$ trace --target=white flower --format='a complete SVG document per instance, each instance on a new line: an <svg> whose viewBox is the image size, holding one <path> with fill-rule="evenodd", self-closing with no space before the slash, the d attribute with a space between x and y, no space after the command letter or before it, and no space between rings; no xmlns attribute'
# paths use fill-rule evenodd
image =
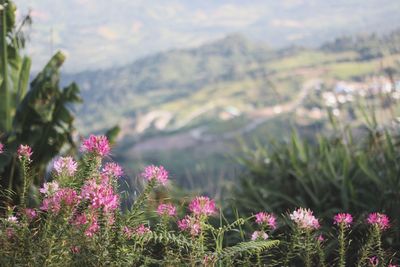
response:
<svg viewBox="0 0 400 267"><path fill-rule="evenodd" d="M5 220L11 223L18 223L18 221L17 217L13 216L10 216Z"/></svg>
<svg viewBox="0 0 400 267"><path fill-rule="evenodd" d="M49 183L44 183L42 188L39 189L39 192L47 196L54 194L59 189L59 185L58 182L54 181Z"/></svg>
<svg viewBox="0 0 400 267"><path fill-rule="evenodd" d="M261 239L267 240L269 236L268 235L268 234L263 231L257 231L253 232L253 233L251 237L251 240L256 241L254 240Z"/></svg>

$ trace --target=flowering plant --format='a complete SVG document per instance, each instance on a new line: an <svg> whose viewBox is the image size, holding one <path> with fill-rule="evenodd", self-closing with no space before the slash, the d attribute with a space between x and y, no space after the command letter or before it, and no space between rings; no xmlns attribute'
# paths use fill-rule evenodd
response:
<svg viewBox="0 0 400 267"><path fill-rule="evenodd" d="M316 218L311 210L303 208L296 209L284 218L288 223L278 223L278 218L273 213L262 211L244 219L239 216L232 222L227 221L214 200L207 196L197 196L183 204L188 209L180 209L173 200L160 199L152 213L148 215L154 189L168 187L169 175L163 166L147 166L141 174L144 189L131 206L122 210L121 205L123 198L119 191L119 184L123 174L122 167L113 162L102 163L110 154L110 147L106 138L93 135L83 141L82 149L83 153L81 160L76 160L71 157L59 157L54 162L51 180L43 184L40 189L40 203L37 208L28 204L29 186L32 176L28 168L31 161L32 149L27 146L19 146L18 155L24 176L24 191L20 194L21 205L7 207L0 222L0 266L21 265L37 266L50 265L58 266L151 265L201 265L205 266L260 265L282 265L289 266L302 261L305 266L327 266L325 255L325 245L329 240L321 228L321 221ZM389 218L383 213L371 213L364 221L369 228L368 237L364 245L360 243L359 264L385 264L395 266L395 259L388 257L380 241L382 236L390 226ZM334 215L334 224L339 229L338 242L339 266L345 266L348 243L348 234L354 223L352 215L345 213ZM225 242L236 234L240 234L231 241ZM0 154L5 149L1 146Z"/></svg>

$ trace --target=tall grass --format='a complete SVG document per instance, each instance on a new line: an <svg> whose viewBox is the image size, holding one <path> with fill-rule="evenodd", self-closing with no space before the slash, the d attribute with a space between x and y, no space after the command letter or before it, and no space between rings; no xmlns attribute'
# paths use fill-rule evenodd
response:
<svg viewBox="0 0 400 267"><path fill-rule="evenodd" d="M236 159L245 167L245 171L241 178L240 183L235 190L233 198L234 205L242 212L254 212L258 210L272 210L283 213L298 206L308 207L315 211L325 221L331 221L332 215L340 211L345 211L357 214L362 218L367 212L383 211L394 219L392 233L384 242L392 245L395 250L400 250L400 241L399 222L395 219L400 217L400 138L399 134L400 124L385 128L378 124L376 117L373 115L368 117L367 127L339 127L329 136L317 135L316 140L312 141L302 137L294 130L289 141L283 142L273 142L268 148L259 144L254 150L247 147L243 147L243 154Z"/></svg>

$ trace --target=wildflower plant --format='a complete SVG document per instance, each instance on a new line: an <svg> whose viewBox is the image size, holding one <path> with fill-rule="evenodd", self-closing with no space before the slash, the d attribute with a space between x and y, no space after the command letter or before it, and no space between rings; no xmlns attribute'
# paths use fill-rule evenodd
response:
<svg viewBox="0 0 400 267"><path fill-rule="evenodd" d="M338 266L341 267L345 267L346 265L346 258L347 242L347 233L353 222L353 218L351 214L347 213L339 213L334 216L334 224L337 225L339 231L338 236L339 249L338 250L339 259Z"/></svg>
<svg viewBox="0 0 400 267"><path fill-rule="evenodd" d="M362 266L369 262L373 266L378 266L378 264L384 264L387 258L383 249L382 244L382 233L390 228L390 220L387 215L382 213L375 212L368 214L366 221L368 228L368 233L366 237L366 241L360 250L360 255L358 263L358 266Z"/></svg>
<svg viewBox="0 0 400 267"><path fill-rule="evenodd" d="M310 209L298 208L282 219L289 221L289 228L280 223L278 228L278 218L272 213L262 211L246 218L237 215L233 222L228 221L213 199L207 196L195 196L184 204L185 209L181 210L171 202L162 199L148 217L147 211L155 205L149 205L154 191L159 187L168 187L170 177L164 167L151 165L145 168L141 175L145 187L130 207L122 211L121 207L122 197L119 193L118 184L123 175L122 167L110 160L110 147L105 137L91 136L82 145L82 158L78 160L71 157L59 157L54 160L51 178L39 188L40 204L35 208L28 202L30 181L32 177L29 168L33 151L27 146L21 146L17 154L24 177L24 191L20 194L21 204L17 206L9 205L0 219L0 266L173 266L224 266L247 265L289 266L301 262L306 266L326 266L325 249L326 238L321 234L319 221ZM369 229L366 242L360 245L359 266L384 263L395 267L396 258L389 259L380 240L382 233L390 227L389 219L385 214L371 213L365 222ZM347 234L354 220L350 214L337 214L334 218L334 223L339 230L339 265L343 267L346 263ZM252 224L253 230L246 231ZM238 234L237 238L229 239Z"/></svg>
<svg viewBox="0 0 400 267"><path fill-rule="evenodd" d="M295 255L301 256L304 266L314 266L315 251L318 251L318 247L320 241L318 241L318 236L319 236L317 231L320 227L320 223L318 219L313 215L313 211L309 209L302 208L298 208L289 214L289 218L292 222L292 228L293 233L290 238L287 255L284 262L285 266L289 266L290 262Z"/></svg>

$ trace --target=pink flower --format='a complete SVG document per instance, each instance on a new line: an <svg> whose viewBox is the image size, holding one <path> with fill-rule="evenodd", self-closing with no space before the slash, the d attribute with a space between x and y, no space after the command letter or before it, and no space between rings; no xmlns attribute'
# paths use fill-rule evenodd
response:
<svg viewBox="0 0 400 267"><path fill-rule="evenodd" d="M27 145L23 145L21 144L18 149L17 152L19 160L27 160L29 163L31 160L30 158L32 154L33 153L31 147Z"/></svg>
<svg viewBox="0 0 400 267"><path fill-rule="evenodd" d="M14 224L18 223L18 218L14 216L9 216L6 220L6 221Z"/></svg>
<svg viewBox="0 0 400 267"><path fill-rule="evenodd" d="M39 192L47 196L52 195L57 191L59 190L59 185L57 181L52 181L54 182L44 183L42 188L39 189Z"/></svg>
<svg viewBox="0 0 400 267"><path fill-rule="evenodd" d="M0 154L1 154L4 152L3 148L4 150L4 146L1 142L0 144Z"/></svg>
<svg viewBox="0 0 400 267"><path fill-rule="evenodd" d="M176 207L173 205L169 203L167 204L160 204L157 209L157 213L161 216L169 216L171 217L176 216Z"/></svg>
<svg viewBox="0 0 400 267"><path fill-rule="evenodd" d="M388 267L397 267L399 266L395 264L389 263Z"/></svg>
<svg viewBox="0 0 400 267"><path fill-rule="evenodd" d="M317 241L321 243L325 241L325 239L323 235L321 234L319 235L318 235L316 239L317 239Z"/></svg>
<svg viewBox="0 0 400 267"><path fill-rule="evenodd" d="M347 213L339 213L334 216L334 224L339 225L343 224L346 227L350 227L353 221L353 218L351 214Z"/></svg>
<svg viewBox="0 0 400 267"><path fill-rule="evenodd" d="M86 236L91 237L100 229L100 227L98 223L96 218L94 216L91 221L91 223L87 229L86 228L85 234Z"/></svg>
<svg viewBox="0 0 400 267"><path fill-rule="evenodd" d="M120 177L123 175L123 171L121 166L116 163L110 162L112 163L107 163L104 167L102 171L102 173L108 176L119 178Z"/></svg>
<svg viewBox="0 0 400 267"><path fill-rule="evenodd" d="M71 248L70 249L72 254L78 254L80 252L80 248L77 246L71 246Z"/></svg>
<svg viewBox="0 0 400 267"><path fill-rule="evenodd" d="M26 208L25 210L24 208L24 212L28 219L28 220L32 220L36 218L37 217L37 213L36 210L30 208Z"/></svg>
<svg viewBox="0 0 400 267"><path fill-rule="evenodd" d="M84 140L81 146L81 150L82 152L93 153L103 157L108 155L110 151L110 146L108 140L106 136L100 136L90 135L90 137L89 138Z"/></svg>
<svg viewBox="0 0 400 267"><path fill-rule="evenodd" d="M114 189L111 185L106 183L102 183L98 184L95 178L87 181L84 185L81 190L81 198L86 199L90 201L90 209L98 209L102 208L106 212L111 212L115 210L119 207L119 196L114 193Z"/></svg>
<svg viewBox="0 0 400 267"><path fill-rule="evenodd" d="M256 240L260 239L267 240L269 236L268 235L268 234L263 231L254 231L251 237L251 240L255 241Z"/></svg>
<svg viewBox="0 0 400 267"><path fill-rule="evenodd" d="M213 214L217 211L215 206L215 202L209 198L205 196L198 196L193 199L189 205L189 209L194 215L199 216L203 216L201 215L208 216Z"/></svg>
<svg viewBox="0 0 400 267"><path fill-rule="evenodd" d="M313 216L313 212L311 210L302 208L298 208L297 210L293 211L290 215L290 219L294 221L297 225L299 228L308 230L317 229L320 227L319 221Z"/></svg>
<svg viewBox="0 0 400 267"><path fill-rule="evenodd" d="M192 236L197 236L201 231L201 226L198 220L187 215L185 217L177 222L178 226L178 228L182 231L189 231Z"/></svg>
<svg viewBox="0 0 400 267"><path fill-rule="evenodd" d="M379 263L379 259L375 256L374 256L370 258L369 257L369 261L371 265L375 267L376 265L377 267Z"/></svg>
<svg viewBox="0 0 400 267"><path fill-rule="evenodd" d="M161 184L164 185L167 183L168 179L168 173L164 168L163 166L159 166L149 165L151 166L147 166L142 174L142 175L146 180L150 181L155 180Z"/></svg>
<svg viewBox="0 0 400 267"><path fill-rule="evenodd" d="M86 214L82 213L84 214L78 214L71 222L72 224L77 225L84 225L88 223L88 221L86 215Z"/></svg>
<svg viewBox="0 0 400 267"><path fill-rule="evenodd" d="M272 214L271 214L264 212L260 212L255 215L256 219L256 223L260 225L263 224L264 224L271 228L272 229L276 229L277 225L276 221L276 217Z"/></svg>
<svg viewBox="0 0 400 267"><path fill-rule="evenodd" d="M123 234L129 239L130 239L132 235L134 232L135 231L131 228L127 226L124 226L123 230Z"/></svg>
<svg viewBox="0 0 400 267"><path fill-rule="evenodd" d="M72 159L74 158L70 157L60 157L54 162L53 166L58 175L62 175L63 174L71 176L73 176L77 170L77 162Z"/></svg>
<svg viewBox="0 0 400 267"><path fill-rule="evenodd" d="M367 222L369 224L378 226L381 230L385 230L389 228L390 226L390 221L387 215L379 213L371 213L368 215Z"/></svg>
<svg viewBox="0 0 400 267"><path fill-rule="evenodd" d="M76 206L79 202L79 197L76 192L75 190L68 188L62 188L57 191L52 195L44 199L40 208L43 210L52 212L56 214L58 214L60 211L62 207L72 210L72 208Z"/></svg>
<svg viewBox="0 0 400 267"><path fill-rule="evenodd" d="M177 222L178 226L178 228L182 231L184 231L188 229L190 225L190 220L189 216L185 216L185 217Z"/></svg>
<svg viewBox="0 0 400 267"><path fill-rule="evenodd" d="M142 224L138 226L134 231L134 233L140 236L151 232L150 228L145 226L146 225Z"/></svg>

